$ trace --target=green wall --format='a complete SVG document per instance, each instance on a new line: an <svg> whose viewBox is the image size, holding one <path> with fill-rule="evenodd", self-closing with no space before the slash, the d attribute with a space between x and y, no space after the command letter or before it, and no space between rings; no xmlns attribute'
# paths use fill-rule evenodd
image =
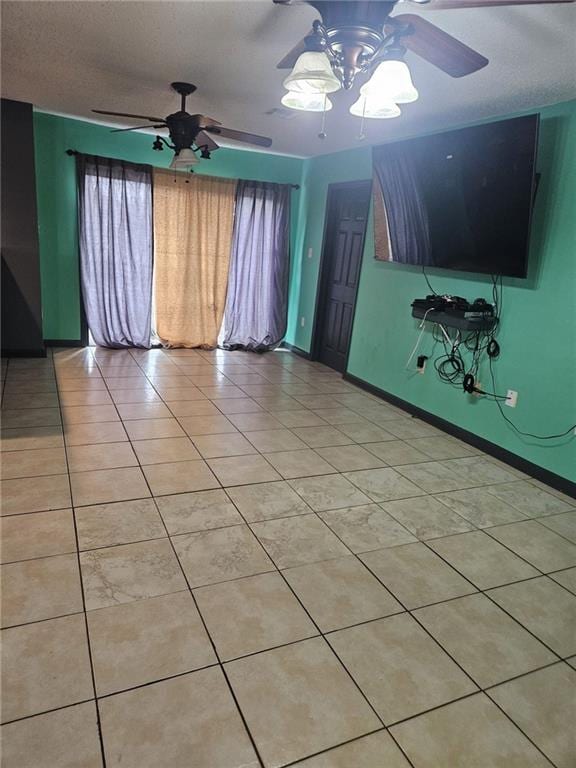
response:
<svg viewBox="0 0 576 768"><path fill-rule="evenodd" d="M495 366L498 393L512 388L519 392L518 407L504 410L523 431L546 434L561 432L576 420L576 101L543 109L537 169L542 173L534 214L528 280L504 279L503 317L498 337L503 351ZM573 435L560 440L542 441L520 437L503 421L494 402L469 396L440 381L430 363L423 376L405 369L406 361L417 339L418 323L410 317L410 301L430 293L418 268L374 261L373 227L370 220L363 262L349 360L348 372L361 379L499 445L559 475L576 481L576 440ZM310 348L328 183L371 178L371 147L363 147L356 150L314 158L304 163L302 199L306 201L307 219L292 285L294 296L287 340L304 350ZM490 280L481 276L430 269L429 275L436 292L490 298ZM431 354L432 344L430 332L425 331L420 353ZM485 368L479 377L488 390L492 386Z"/></svg>
<svg viewBox="0 0 576 768"><path fill-rule="evenodd" d="M518 407L505 412L525 431L548 433L560 431L576 421L576 180L574 176L576 139L576 102L543 109L538 167L542 175L535 208L528 280L504 280L504 312L499 338L503 352L495 367L498 391L515 388L519 393ZM493 402L467 396L439 381L430 364L423 377L405 369L405 362L417 338L418 324L410 316L411 299L429 292L418 269L374 261L372 225L369 221L349 362L349 373L483 437L562 476L576 481L576 440L568 438L544 443L516 435L501 419ZM113 134L105 127L37 112L35 116L36 165L42 282L44 338L52 339L78 339L80 334L77 255L75 161L64 153L68 149L166 166L172 153L153 153L150 134ZM287 341L305 350L310 349L327 190L329 183L365 179L371 177L371 149L364 145L356 150L304 160L255 152L221 149L201 167L204 174L302 184L292 197L292 267ZM490 295L489 280L480 276L432 270L428 271L436 291L473 297ZM421 345L422 354L430 353L433 343L427 330ZM482 370L487 388L491 382Z"/></svg>
<svg viewBox="0 0 576 768"><path fill-rule="evenodd" d="M44 338L54 340L76 340L80 338L80 300L78 266L75 160L64 153L69 148L83 152L165 167L171 162L171 151L155 152L151 148L153 136L140 133L112 133L107 127L39 112L35 112L34 119L38 207ZM300 184L303 161L297 158L256 152L221 148L207 161L202 161L201 173L218 176ZM300 192L293 190L292 195L292 251L296 253L299 228L298 218L301 211Z"/></svg>

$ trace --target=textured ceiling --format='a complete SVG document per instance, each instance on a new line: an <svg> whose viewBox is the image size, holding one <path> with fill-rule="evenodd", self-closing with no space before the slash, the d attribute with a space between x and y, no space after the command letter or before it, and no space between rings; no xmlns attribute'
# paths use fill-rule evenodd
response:
<svg viewBox="0 0 576 768"><path fill-rule="evenodd" d="M91 107L161 116L177 110L178 100L168 87L172 80L189 80L199 87L189 103L189 110L213 116L228 127L269 135L273 140L273 151L308 156L356 146L359 122L346 112L356 93L334 94L335 108L328 114L326 140L318 140L320 116L298 113L290 120L265 113L281 104L283 72L274 65L308 30L316 12L308 5L274 6L270 0L247 1L149 2L115 0L54 2L2 1L2 96L29 102L41 109L92 120ZM400 119L368 122L367 141L373 143L576 98L576 48L574 40L576 5L527 6L443 11L422 10L410 2L401 2L397 12L417 12L491 59L487 68L456 81L411 54L406 55L421 99L404 107ZM119 120L118 125L125 126L137 123Z"/></svg>

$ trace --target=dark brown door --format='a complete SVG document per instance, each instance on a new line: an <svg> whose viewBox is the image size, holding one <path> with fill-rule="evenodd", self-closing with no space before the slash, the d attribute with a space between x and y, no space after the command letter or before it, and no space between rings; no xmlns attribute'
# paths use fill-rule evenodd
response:
<svg viewBox="0 0 576 768"><path fill-rule="evenodd" d="M319 299L319 308L315 331L316 343L316 358L321 362L338 371L345 371L354 315L354 310L370 202L371 183L367 181L329 186Z"/></svg>

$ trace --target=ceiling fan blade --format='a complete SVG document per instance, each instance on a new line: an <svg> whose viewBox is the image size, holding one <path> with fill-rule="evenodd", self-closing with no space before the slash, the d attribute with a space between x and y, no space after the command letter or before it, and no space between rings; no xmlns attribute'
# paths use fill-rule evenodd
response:
<svg viewBox="0 0 576 768"><path fill-rule="evenodd" d="M262 136L241 131L226 128L219 126L214 126L210 125L205 127L205 131L215 135L249 143L265 147L270 147L272 144L272 139Z"/></svg>
<svg viewBox="0 0 576 768"><path fill-rule="evenodd" d="M432 10L439 9L454 9L478 7L490 7L505 6L528 5L536 4L539 5L569 3L575 2L576 0L426 0L426 2L415 0L419 5L423 5L428 9Z"/></svg>
<svg viewBox="0 0 576 768"><path fill-rule="evenodd" d="M198 119L198 124L203 128L212 125L218 126L222 123L208 116L198 114L193 116Z"/></svg>
<svg viewBox="0 0 576 768"><path fill-rule="evenodd" d="M219 146L208 134L202 131L197 134L195 141L196 146L200 147L204 147L211 152L219 148Z"/></svg>
<svg viewBox="0 0 576 768"><path fill-rule="evenodd" d="M105 115L123 117L133 118L140 119L145 119L152 122L157 123L164 122L164 118L160 117L154 117L142 115L138 115L129 113L122 113L110 111L106 111L93 109L92 112Z"/></svg>
<svg viewBox="0 0 576 768"><path fill-rule="evenodd" d="M160 125L149 125L149 124L131 127L119 129L114 129L110 132L125 132L137 130L148 129L152 128L156 129L165 128L167 124L163 123Z"/></svg>
<svg viewBox="0 0 576 768"><path fill-rule="evenodd" d="M400 40L401 44L414 53L453 77L458 78L468 75L484 67L489 63L488 59L463 43L416 14L402 14L397 16L391 17L392 25L387 25L387 29L393 31L400 25L409 25L411 33L401 36Z"/></svg>
<svg viewBox="0 0 576 768"><path fill-rule="evenodd" d="M306 40L304 37L297 45L292 48L276 66L277 69L292 69L297 60L301 54L309 50ZM313 35L313 32L308 33Z"/></svg>

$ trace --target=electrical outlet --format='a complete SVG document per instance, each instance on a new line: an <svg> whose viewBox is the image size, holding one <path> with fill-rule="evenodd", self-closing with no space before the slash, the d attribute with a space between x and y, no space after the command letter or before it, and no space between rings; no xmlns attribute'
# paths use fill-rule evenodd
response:
<svg viewBox="0 0 576 768"><path fill-rule="evenodd" d="M307 253L307 257L308 259L312 259L313 255L313 251L312 247L309 247Z"/></svg>
<svg viewBox="0 0 576 768"><path fill-rule="evenodd" d="M512 408L516 408L518 397L518 392L514 390L509 389L506 396L505 405L506 405Z"/></svg>
<svg viewBox="0 0 576 768"><path fill-rule="evenodd" d="M300 320L300 324L302 328L305 327L305 318L303 315Z"/></svg>

